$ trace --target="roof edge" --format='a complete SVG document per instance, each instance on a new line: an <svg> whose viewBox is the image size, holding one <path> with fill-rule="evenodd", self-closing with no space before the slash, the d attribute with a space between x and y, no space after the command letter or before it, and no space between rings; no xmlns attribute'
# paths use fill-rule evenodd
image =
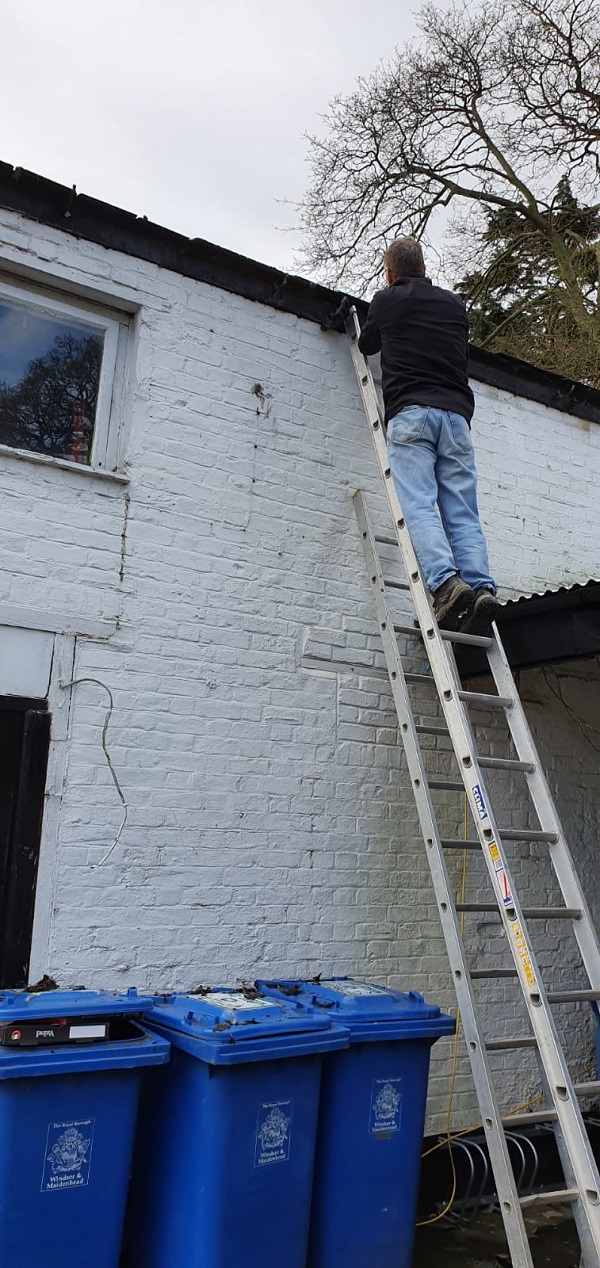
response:
<svg viewBox="0 0 600 1268"><path fill-rule="evenodd" d="M340 330L337 311L345 293L285 272L199 238L190 238L148 220L21 168L0 162L0 206L104 247L145 260L166 269L316 323L328 330ZM468 374L476 380L594 423L600 423L600 391L503 354L495 354L471 345ZM367 302L351 296L362 318L366 314Z"/></svg>
<svg viewBox="0 0 600 1268"><path fill-rule="evenodd" d="M532 668L582 657L597 657L600 653L600 580L591 579L586 582L563 586L511 600L501 605L497 620L504 647L512 669ZM456 651L462 678L489 674L490 668L484 653L478 649L461 647Z"/></svg>

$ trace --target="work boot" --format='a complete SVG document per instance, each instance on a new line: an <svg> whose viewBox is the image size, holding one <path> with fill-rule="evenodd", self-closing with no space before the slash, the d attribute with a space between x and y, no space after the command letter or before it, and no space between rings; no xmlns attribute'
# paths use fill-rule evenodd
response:
<svg viewBox="0 0 600 1268"><path fill-rule="evenodd" d="M474 605L474 595L471 588L458 574L454 574L445 581L433 594L433 609L439 628L451 631L457 631L460 624L469 618Z"/></svg>
<svg viewBox="0 0 600 1268"><path fill-rule="evenodd" d="M460 631L467 634L482 636L490 635L492 623L496 618L499 607L498 599L489 588L482 587L474 591L474 602L471 613L460 625Z"/></svg>

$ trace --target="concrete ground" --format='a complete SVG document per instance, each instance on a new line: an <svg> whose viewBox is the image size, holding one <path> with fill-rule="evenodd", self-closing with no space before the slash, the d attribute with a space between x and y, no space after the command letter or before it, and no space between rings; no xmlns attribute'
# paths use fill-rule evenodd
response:
<svg viewBox="0 0 600 1268"><path fill-rule="evenodd" d="M496 1212L477 1213L473 1220L453 1228L443 1223L418 1229L413 1268L431 1268L434 1264L441 1268L511 1268L511 1261L506 1246L501 1218ZM530 1242L535 1268L579 1268L580 1259L579 1244L573 1221L557 1208L549 1206L527 1214L527 1224L530 1231Z"/></svg>

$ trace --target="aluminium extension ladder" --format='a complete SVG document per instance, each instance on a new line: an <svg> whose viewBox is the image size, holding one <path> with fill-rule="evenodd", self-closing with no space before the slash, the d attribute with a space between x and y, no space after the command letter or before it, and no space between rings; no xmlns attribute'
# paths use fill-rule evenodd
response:
<svg viewBox="0 0 600 1268"><path fill-rule="evenodd" d="M600 1083L573 1084L551 1011L552 1003L600 1000L600 946L495 624L491 638L439 631L392 480L377 394L368 364L358 347L359 323L356 310L351 308L345 327L395 529L395 537L375 536L361 490L353 496L388 672L431 873L506 1235L514 1268L534 1268L521 1208L540 1200L572 1204L585 1268L600 1268L600 1179L576 1096L600 1092ZM566 1187L550 1194L519 1198L511 1165L505 1130L541 1122L553 1124ZM574 931L591 990L553 992L542 984L526 921L534 918L567 920ZM538 1112L501 1118L487 1054L496 1050L535 1047L547 1105ZM558 908L521 908L504 848L507 841L536 841L546 845L566 906ZM478 1016L473 980L518 977L532 1032L517 1038L484 1037ZM485 767L523 772L540 825L539 831L503 830L497 825L483 774ZM515 968L470 970L461 933L460 912L499 913ZM466 847L482 851L493 892L493 901L477 903L455 902L444 851ZM478 756L467 712L469 703L504 712L518 759ZM439 833L431 793L435 789L465 791L478 836L476 841L444 840ZM467 644L485 649L498 695L463 692L451 644ZM448 734L463 782L428 779L419 742L419 734ZM416 725L406 682L434 680L446 726ZM396 635L412 635L423 640L432 675L405 673ZM410 591L420 627L395 624L386 593L388 587ZM409 582L386 581L376 547L378 542L399 547Z"/></svg>

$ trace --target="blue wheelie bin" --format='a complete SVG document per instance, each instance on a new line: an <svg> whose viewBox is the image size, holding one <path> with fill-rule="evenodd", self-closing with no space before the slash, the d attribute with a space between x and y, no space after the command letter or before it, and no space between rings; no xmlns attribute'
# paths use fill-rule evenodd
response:
<svg viewBox="0 0 600 1268"><path fill-rule="evenodd" d="M255 990L213 990L159 1002L146 1021L153 1031L168 1038L172 1047L171 1064L152 1075L145 1088L133 1179L128 1241L133 1268L305 1268L321 1074L322 1054L348 1044L348 1033L319 1009L301 1008L295 1003L260 998Z"/></svg>
<svg viewBox="0 0 600 1268"><path fill-rule="evenodd" d="M310 1268L411 1268L414 1228L431 1047L438 1038L455 1033L455 1021L412 991L408 994L348 979L312 982L257 982L258 990L275 998L296 1000L311 1011L322 1009L332 1019L350 1030L350 1048L327 1058L324 1065L308 1264Z"/></svg>
<svg viewBox="0 0 600 1268"><path fill-rule="evenodd" d="M144 1067L169 1061L169 1044L150 1033L136 1020L150 1001L133 991L123 994L81 991L0 992L0 1266L9 1268L118 1268L141 1079Z"/></svg>

